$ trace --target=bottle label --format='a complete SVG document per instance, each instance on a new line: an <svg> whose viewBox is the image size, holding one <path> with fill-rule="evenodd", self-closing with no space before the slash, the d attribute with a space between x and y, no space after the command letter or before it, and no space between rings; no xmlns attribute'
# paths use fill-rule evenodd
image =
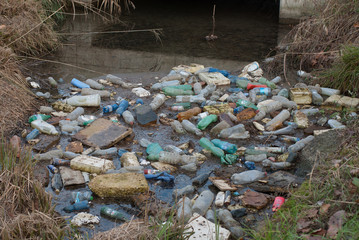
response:
<svg viewBox="0 0 359 240"><path fill-rule="evenodd" d="M259 91L260 89L259 94L262 95L268 95L269 93L269 89L267 88L260 88Z"/></svg>

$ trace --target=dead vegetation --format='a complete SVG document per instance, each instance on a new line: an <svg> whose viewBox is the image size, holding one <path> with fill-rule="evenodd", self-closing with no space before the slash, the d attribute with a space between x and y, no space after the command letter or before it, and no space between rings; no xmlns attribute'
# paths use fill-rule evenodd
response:
<svg viewBox="0 0 359 240"><path fill-rule="evenodd" d="M290 67L307 71L314 69L330 67L333 62L337 57L343 45L350 44L359 44L359 2L350 0L329 0L327 1L318 1L314 10L315 15L302 21L289 32L276 49L276 54L273 61L268 65L268 69L273 73L285 74L286 69Z"/></svg>

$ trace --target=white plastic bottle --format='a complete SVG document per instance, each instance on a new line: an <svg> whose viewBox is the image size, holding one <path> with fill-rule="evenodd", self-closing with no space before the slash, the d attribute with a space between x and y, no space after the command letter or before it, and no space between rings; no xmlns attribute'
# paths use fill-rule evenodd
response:
<svg viewBox="0 0 359 240"><path fill-rule="evenodd" d="M70 97L70 98L65 100L65 104L66 103L73 106L80 106L95 107L99 107L101 102L101 100L100 95L96 94L94 95L80 96L76 96Z"/></svg>
<svg viewBox="0 0 359 240"><path fill-rule="evenodd" d="M52 135L57 135L58 133L58 132L54 126L46 122L41 119L38 119L33 121L32 120L31 125L32 127L38 129L40 132Z"/></svg>
<svg viewBox="0 0 359 240"><path fill-rule="evenodd" d="M253 182L254 182L263 178L267 175L265 174L267 173L256 170L251 170L243 172L237 174L233 174L231 178L231 180L233 183L237 185L246 184Z"/></svg>
<svg viewBox="0 0 359 240"><path fill-rule="evenodd" d="M125 122L130 125L132 126L133 125L135 120L134 121L134 117L130 111L127 110L123 112L122 117L123 117Z"/></svg>
<svg viewBox="0 0 359 240"><path fill-rule="evenodd" d="M288 147L288 151L291 152L297 152L301 150L309 143L313 140L314 140L314 136L310 135L305 138Z"/></svg>
<svg viewBox="0 0 359 240"><path fill-rule="evenodd" d="M84 112L84 108L80 107L78 107L66 116L66 119L73 120L77 120L79 116L83 114Z"/></svg>
<svg viewBox="0 0 359 240"><path fill-rule="evenodd" d="M157 94L156 96L150 104L150 107L153 108L151 109L155 111L156 110L164 103L166 98L164 94Z"/></svg>
<svg viewBox="0 0 359 240"><path fill-rule="evenodd" d="M192 207L192 211L197 213L201 215L202 216L204 216L209 208L211 206L214 199L214 195L210 190L206 190L202 192L196 200Z"/></svg>

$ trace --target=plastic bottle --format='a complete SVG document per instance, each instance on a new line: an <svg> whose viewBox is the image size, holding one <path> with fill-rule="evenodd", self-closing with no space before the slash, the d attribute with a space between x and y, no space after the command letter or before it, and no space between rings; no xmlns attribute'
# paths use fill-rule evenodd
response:
<svg viewBox="0 0 359 240"><path fill-rule="evenodd" d="M215 145L213 146L215 146L227 152L227 153L234 154L237 150L237 146L234 144L232 144L228 142L222 141L218 139L214 139L210 141Z"/></svg>
<svg viewBox="0 0 359 240"><path fill-rule="evenodd" d="M202 89L202 87L201 83L198 82L193 85L194 94L198 95L198 93L199 95Z"/></svg>
<svg viewBox="0 0 359 240"><path fill-rule="evenodd" d="M280 102L281 102L283 107L286 108L293 109L297 109L297 104L293 101L291 101L286 98L282 96L273 96L272 99L273 100Z"/></svg>
<svg viewBox="0 0 359 240"><path fill-rule="evenodd" d="M232 236L236 239L240 239L244 236L244 232L242 228L240 227L238 222L237 221L233 219L231 212L226 209L219 209L217 212L218 219L224 224L224 227L230 231Z"/></svg>
<svg viewBox="0 0 359 240"><path fill-rule="evenodd" d="M196 163L190 163L188 164L183 165L179 168L182 170L191 172L195 172L197 171L197 167Z"/></svg>
<svg viewBox="0 0 359 240"><path fill-rule="evenodd" d="M92 88L95 89L99 90L103 90L104 88L104 86L96 81L95 81L91 79L88 79L84 82L87 84Z"/></svg>
<svg viewBox="0 0 359 240"><path fill-rule="evenodd" d="M267 130L271 131L276 129L279 126L287 119L290 117L290 112L288 110L284 109L279 114L266 124L266 130Z"/></svg>
<svg viewBox="0 0 359 240"><path fill-rule="evenodd" d="M190 96L176 96L176 102L184 102L199 103L199 104L205 101L206 101L205 96L204 98L202 94L198 94L200 95Z"/></svg>
<svg viewBox="0 0 359 240"><path fill-rule="evenodd" d="M231 178L231 181L236 185L247 184L253 182L254 182L263 178L267 175L265 172L257 171L259 170L250 170L248 171L242 172L237 174L233 174Z"/></svg>
<svg viewBox="0 0 359 240"><path fill-rule="evenodd" d="M239 88L244 89L246 89L248 84L251 83L247 78L239 78L236 82L236 84Z"/></svg>
<svg viewBox="0 0 359 240"><path fill-rule="evenodd" d="M145 147L146 148L151 144L153 143L148 140L144 138L143 138L139 140L139 143L141 147Z"/></svg>
<svg viewBox="0 0 359 240"><path fill-rule="evenodd" d="M257 162L261 162L266 159L267 159L267 154L263 153L265 154L248 155L245 155L245 159L246 161Z"/></svg>
<svg viewBox="0 0 359 240"><path fill-rule="evenodd" d="M64 152L63 153L63 157L67 159L72 159L80 155L80 154L73 153L73 152L66 151Z"/></svg>
<svg viewBox="0 0 359 240"><path fill-rule="evenodd" d="M257 95L265 95L267 96L271 94L271 89L269 88L253 88L251 91L250 89L250 93L253 92Z"/></svg>
<svg viewBox="0 0 359 240"><path fill-rule="evenodd" d="M145 175L150 174L156 174L162 172L160 170L152 169L144 169L143 172Z"/></svg>
<svg viewBox="0 0 359 240"><path fill-rule="evenodd" d="M82 82L75 78L74 77L71 81L71 84L81 89L84 88L89 88L91 87L87 84Z"/></svg>
<svg viewBox="0 0 359 240"><path fill-rule="evenodd" d="M288 151L291 152L297 152L304 148L305 146L313 140L314 140L314 136L310 135L305 138L288 147Z"/></svg>
<svg viewBox="0 0 359 240"><path fill-rule="evenodd" d="M61 150L53 150L49 151L45 153L40 154L36 154L34 157L35 159L40 161L51 160L55 157L59 158L63 157L63 151Z"/></svg>
<svg viewBox="0 0 359 240"><path fill-rule="evenodd" d="M116 111L116 115L117 113L119 116L123 116L122 115L127 108L128 108L129 104L130 103L126 100L122 100L119 104L119 106Z"/></svg>
<svg viewBox="0 0 359 240"><path fill-rule="evenodd" d="M255 150L265 151L266 152L277 153L281 153L285 152L286 149L285 146L279 147L269 147L265 146L267 147L254 147Z"/></svg>
<svg viewBox="0 0 359 240"><path fill-rule="evenodd" d="M172 192L172 196L175 198L180 198L186 195L192 194L195 190L195 189L192 185L188 185L180 189L177 189Z"/></svg>
<svg viewBox="0 0 359 240"><path fill-rule="evenodd" d="M215 146L209 139L205 138L201 138L199 142L200 145L204 148L211 151L213 155L217 156L218 157L224 157L225 154L224 154L223 150Z"/></svg>
<svg viewBox="0 0 359 240"><path fill-rule="evenodd" d="M228 123L226 122L228 121L222 121L219 123L210 130L210 133L215 136L219 136L217 135L223 130L231 127L232 126Z"/></svg>
<svg viewBox="0 0 359 240"><path fill-rule="evenodd" d="M101 98L107 98L111 97L111 93L109 91L105 90L97 90L90 88L84 88L81 90L81 94L82 96L95 95L97 94L100 95Z"/></svg>
<svg viewBox="0 0 359 240"><path fill-rule="evenodd" d="M208 209L206 214L205 217L205 218L213 223L217 222L216 221L216 218L213 210L212 209Z"/></svg>
<svg viewBox="0 0 359 240"><path fill-rule="evenodd" d="M258 82L267 86L271 88L271 89L275 89L277 87L276 84L272 82L267 80L266 78L262 77L258 80Z"/></svg>
<svg viewBox="0 0 359 240"><path fill-rule="evenodd" d="M197 166L198 162L197 157L195 156L186 155L182 155L181 162L182 165L186 165L192 163L196 164Z"/></svg>
<svg viewBox="0 0 359 240"><path fill-rule="evenodd" d="M90 208L89 203L87 200L83 200L85 201L81 201L65 207L63 210L66 212L71 212L83 210L86 210Z"/></svg>
<svg viewBox="0 0 359 240"><path fill-rule="evenodd" d="M263 119L267 114L281 109L282 107L282 103L277 101L272 101L268 100L268 103L264 105L265 104L258 106L259 110L259 111L256 115L254 119L257 121L259 121Z"/></svg>
<svg viewBox="0 0 359 240"><path fill-rule="evenodd" d="M187 120L183 120L181 124L182 124L183 127L187 132L192 133L198 136L202 136L203 134L196 126L189 121Z"/></svg>
<svg viewBox="0 0 359 240"><path fill-rule="evenodd" d="M154 112L156 110L161 106L162 106L165 101L166 98L164 94L157 94L156 96L150 104L150 106Z"/></svg>
<svg viewBox="0 0 359 240"><path fill-rule="evenodd" d="M280 90L277 95L280 96L284 97L288 99L289 95L289 93L288 89L284 88Z"/></svg>
<svg viewBox="0 0 359 240"><path fill-rule="evenodd" d="M66 103L73 106L80 106L95 107L99 107L101 102L101 100L100 95L96 94L95 95L79 96L74 96L69 98L65 100L65 104Z"/></svg>
<svg viewBox="0 0 359 240"><path fill-rule="evenodd" d="M213 93L216 89L216 85L214 84L210 84L208 85L203 89L201 90L200 95L201 95L206 98L208 96Z"/></svg>
<svg viewBox="0 0 359 240"><path fill-rule="evenodd" d="M27 133L26 140L27 141L31 140L37 137L40 133L41 132L37 129L33 129L28 135Z"/></svg>
<svg viewBox="0 0 359 240"><path fill-rule="evenodd" d="M340 94L340 90L328 88L321 87L321 94L324 95L329 96L334 95L338 95Z"/></svg>
<svg viewBox="0 0 359 240"><path fill-rule="evenodd" d="M186 102L184 103L174 103L173 106L181 106L185 109L187 109L191 108L191 103L190 102Z"/></svg>
<svg viewBox="0 0 359 240"><path fill-rule="evenodd" d="M295 124L291 125L290 125L284 128L278 129L280 130L272 131L263 131L262 134L265 135L278 135L291 134L295 133L295 129L297 129L297 125Z"/></svg>
<svg viewBox="0 0 359 240"><path fill-rule="evenodd" d="M40 110L39 108L40 113L45 114L49 114L55 111L52 107L44 106L40 106Z"/></svg>
<svg viewBox="0 0 359 240"><path fill-rule="evenodd" d="M297 137L284 135L285 136L280 137L279 139L283 141L292 142L297 142L301 140L301 139Z"/></svg>
<svg viewBox="0 0 359 240"><path fill-rule="evenodd" d="M181 155L185 154L184 153L183 150L173 145L167 145L163 148L164 150L164 151L177 153Z"/></svg>
<svg viewBox="0 0 359 240"><path fill-rule="evenodd" d="M55 127L52 125L40 119L36 120L31 122L31 127L38 129L40 132L52 135L57 135L58 133Z"/></svg>
<svg viewBox="0 0 359 240"><path fill-rule="evenodd" d="M177 204L177 220L185 223L186 222L192 217L191 200L187 197L180 199Z"/></svg>
<svg viewBox="0 0 359 240"><path fill-rule="evenodd" d="M130 111L127 110L123 112L122 117L123 117L125 122L130 125L132 126L134 123L134 117Z"/></svg>
<svg viewBox="0 0 359 240"><path fill-rule="evenodd" d="M262 164L265 167L269 167L274 170L285 169L291 167L292 164L289 162L273 162L267 159L263 161Z"/></svg>
<svg viewBox="0 0 359 240"><path fill-rule="evenodd" d="M159 154L159 161L164 163L176 165L180 163L182 159L182 156L178 153L162 151Z"/></svg>
<svg viewBox="0 0 359 240"><path fill-rule="evenodd" d="M243 73L248 72L252 72L258 69L259 69L259 63L255 61L245 66L242 71Z"/></svg>
<svg viewBox="0 0 359 240"><path fill-rule="evenodd" d="M115 104L111 105L107 105L103 107L103 112L104 114L107 113L113 112L117 110L119 106L118 104Z"/></svg>
<svg viewBox="0 0 359 240"><path fill-rule="evenodd" d="M148 155L147 159L152 161L153 160L159 160L159 155L163 150L161 146L157 143L152 143L147 147L146 151Z"/></svg>
<svg viewBox="0 0 359 240"><path fill-rule="evenodd" d="M170 107L170 110L173 111L184 111L184 106L174 106Z"/></svg>
<svg viewBox="0 0 359 240"><path fill-rule="evenodd" d="M188 119L192 118L192 117L197 115L202 112L201 108L197 107L190 109L184 112L178 113L177 115L178 121L188 120Z"/></svg>
<svg viewBox="0 0 359 240"><path fill-rule="evenodd" d="M57 87L58 84L57 84L56 80L52 77L48 77L48 81L51 86L53 87Z"/></svg>
<svg viewBox="0 0 359 240"><path fill-rule="evenodd" d="M211 206L214 199L214 194L210 191L208 190L206 190L202 192L196 200L192 207L192 211L197 213L203 216L204 215L205 215L209 207Z"/></svg>
<svg viewBox="0 0 359 240"><path fill-rule="evenodd" d="M207 116L200 121L197 125L198 129L202 130L206 129L207 126L212 123L217 121L218 119L217 115L212 114L208 116Z"/></svg>
<svg viewBox="0 0 359 240"><path fill-rule="evenodd" d="M330 119L329 121L328 119L328 124L331 128L336 129L342 129L347 127L336 120L332 119Z"/></svg>
<svg viewBox="0 0 359 240"><path fill-rule="evenodd" d="M241 99L239 99L236 104L238 106L242 106L246 108L253 108L254 110L258 110L257 106L249 101Z"/></svg>
<svg viewBox="0 0 359 240"><path fill-rule="evenodd" d="M187 95L192 95L194 94L192 90L188 90L176 88L174 87L189 86L192 88L190 85L178 85L180 86L167 87L163 88L163 90L165 94L165 95L170 96Z"/></svg>
<svg viewBox="0 0 359 240"><path fill-rule="evenodd" d="M229 138L232 134L239 133L244 133L246 131L244 126L243 124L240 124L236 125L232 127L225 129L220 132L218 136L221 138Z"/></svg>
<svg viewBox="0 0 359 240"><path fill-rule="evenodd" d="M175 120L172 123L171 121L171 126L175 132L181 134L185 134L186 132L183 127L181 123L179 121Z"/></svg>
<svg viewBox="0 0 359 240"><path fill-rule="evenodd" d="M160 83L156 83L153 85L152 85L151 89L154 90L159 90L165 87L170 86L175 86L180 85L180 81L176 80L171 80L173 81L168 81Z"/></svg>
<svg viewBox="0 0 359 240"><path fill-rule="evenodd" d="M160 79L159 82L163 82L175 80L180 80L184 77L180 74L177 73L175 74L168 75Z"/></svg>
<svg viewBox="0 0 359 240"><path fill-rule="evenodd" d="M46 98L47 99L51 97L51 94L48 92L44 93L40 92L36 92L36 96Z"/></svg>
<svg viewBox="0 0 359 240"><path fill-rule="evenodd" d="M51 185L54 190L57 193L55 194L59 194L63 186L61 177L60 172L59 174L58 172L54 174L51 181Z"/></svg>
<svg viewBox="0 0 359 240"><path fill-rule="evenodd" d="M314 105L322 105L323 101L323 97L315 90L313 89L311 90L312 96L312 101Z"/></svg>
<svg viewBox="0 0 359 240"><path fill-rule="evenodd" d="M53 158L52 163L52 165L57 166L70 166L70 160L66 160L59 158Z"/></svg>
<svg viewBox="0 0 359 240"><path fill-rule="evenodd" d="M66 119L71 120L75 120L81 115L84 113L84 108L80 107L78 107L66 116Z"/></svg>
<svg viewBox="0 0 359 240"><path fill-rule="evenodd" d="M30 123L36 120L40 119L45 121L51 118L51 115L39 114L35 115L33 115L29 117L28 122Z"/></svg>
<svg viewBox="0 0 359 240"><path fill-rule="evenodd" d="M91 155L93 156L97 156L112 155L117 155L118 151L116 147L111 147L113 148L103 149L104 150L99 149L95 150Z"/></svg>
<svg viewBox="0 0 359 240"><path fill-rule="evenodd" d="M47 165L47 167L51 173L56 174L54 173L58 173L59 169L58 171L58 167L57 169L54 165Z"/></svg>
<svg viewBox="0 0 359 240"><path fill-rule="evenodd" d="M279 76L278 76L274 78L269 82L271 82L275 84L277 84L282 81L281 77Z"/></svg>
<svg viewBox="0 0 359 240"><path fill-rule="evenodd" d="M254 88L267 88L267 85L255 84L248 83L247 86L247 90L250 90Z"/></svg>
<svg viewBox="0 0 359 240"><path fill-rule="evenodd" d="M192 180L192 184L196 186L200 186L204 184L206 182L207 182L208 179L211 173L212 172L207 172L209 173L204 173L196 177Z"/></svg>
<svg viewBox="0 0 359 240"><path fill-rule="evenodd" d="M82 192L72 192L71 195L71 201L75 203L86 200L91 201L93 200L92 192L90 191L86 191Z"/></svg>

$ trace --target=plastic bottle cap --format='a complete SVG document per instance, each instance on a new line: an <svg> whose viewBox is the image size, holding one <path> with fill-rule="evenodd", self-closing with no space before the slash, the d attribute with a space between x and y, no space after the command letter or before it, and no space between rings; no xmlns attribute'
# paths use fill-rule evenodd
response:
<svg viewBox="0 0 359 240"><path fill-rule="evenodd" d="M89 199L91 202L93 200L93 196L92 195Z"/></svg>

